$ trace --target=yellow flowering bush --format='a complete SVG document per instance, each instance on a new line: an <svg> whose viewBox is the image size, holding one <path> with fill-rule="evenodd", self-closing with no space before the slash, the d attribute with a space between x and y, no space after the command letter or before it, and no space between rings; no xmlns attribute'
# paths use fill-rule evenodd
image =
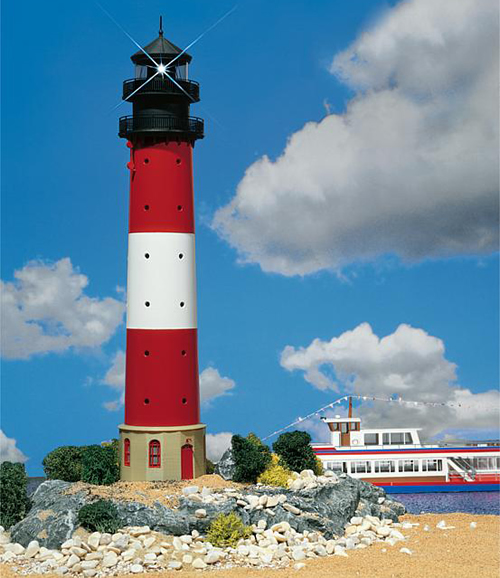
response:
<svg viewBox="0 0 500 578"><path fill-rule="evenodd" d="M272 486L287 487L287 481L292 477L292 472L281 464L278 455L273 453L271 456L271 462L267 469L258 477L257 481L262 484Z"/></svg>

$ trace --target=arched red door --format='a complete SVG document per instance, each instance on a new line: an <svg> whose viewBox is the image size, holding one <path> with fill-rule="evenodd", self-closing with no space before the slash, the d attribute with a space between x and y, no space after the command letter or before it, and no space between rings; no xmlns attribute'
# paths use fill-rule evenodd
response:
<svg viewBox="0 0 500 578"><path fill-rule="evenodd" d="M181 449L181 479L193 479L193 446L189 444L184 444Z"/></svg>

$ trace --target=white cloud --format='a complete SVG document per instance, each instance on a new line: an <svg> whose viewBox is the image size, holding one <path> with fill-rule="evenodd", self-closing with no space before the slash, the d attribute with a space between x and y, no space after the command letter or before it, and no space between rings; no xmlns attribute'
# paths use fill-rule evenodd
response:
<svg viewBox="0 0 500 578"><path fill-rule="evenodd" d="M122 301L110 297L102 299L88 297L83 293L88 283L88 278L73 267L69 258L64 258L54 263L30 262L21 269L14 272L15 282L1 282L2 328L1 336L3 357L11 359L27 359L33 355L54 352L62 352L70 348L95 348L108 341L122 321L126 305Z"/></svg>
<svg viewBox="0 0 500 578"><path fill-rule="evenodd" d="M497 390L475 393L458 385L455 364L446 359L444 343L438 338L430 335L424 331L404 324L399 326L394 333L382 338L375 335L369 324L365 323L326 342L316 338L308 347L285 347L281 356L281 366L290 371L302 371L307 382L319 390L387 398L396 393L405 400L453 404L457 406L409 406L405 404L375 402L369 405L362 405L360 409L365 425L401 427L406 426L423 427L430 436L447 430L472 428L486 430L493 430L499 427L500 394ZM317 417L301 425L323 439L328 433ZM334 410L324 415L332 415L339 410Z"/></svg>
<svg viewBox="0 0 500 578"><path fill-rule="evenodd" d="M235 387L235 381L229 378L221 376L218 370L212 367L208 367L199 375L200 395L201 403L208 407L211 401L218 397L229 394L231 390ZM124 404L125 376L125 365L126 359L125 352L118 350L115 355L110 367L101 381L102 384L110 387L120 392L120 396L116 399L103 404L106 409L110 411L115 411L120 409Z"/></svg>
<svg viewBox="0 0 500 578"><path fill-rule="evenodd" d="M233 434L229 432L223 432L216 434L206 434L206 444L207 458L213 462L219 461L224 452L230 447Z"/></svg>
<svg viewBox="0 0 500 578"><path fill-rule="evenodd" d="M108 411L117 411L124 405L125 391L125 367L126 359L125 352L118 350L115 354L110 367L103 378L101 383L114 389L119 391L120 393L119 397L112 401L105 402L103 405Z"/></svg>
<svg viewBox="0 0 500 578"><path fill-rule="evenodd" d="M7 437L4 432L0 429L0 463L5 461L25 463L28 459L20 449L16 445L17 443L15 439Z"/></svg>
<svg viewBox="0 0 500 578"><path fill-rule="evenodd" d="M496 0L411 0L400 3L332 60L331 72L357 93L343 114L330 114L319 122L311 122L291 136L281 156L274 161L264 156L248 168L231 202L217 211L212 224L216 231L239 251L241 262L258 263L263 270L288 275L304 275L324 269L339 269L350 264L371 261L391 253L409 262L436 257L488 254L498 248L498 6Z"/></svg>
<svg viewBox="0 0 500 578"><path fill-rule="evenodd" d="M200 396L201 402L207 405L214 399L221 396L229 394L231 390L235 387L235 381L229 378L221 376L218 370L212 367L207 367L200 375Z"/></svg>

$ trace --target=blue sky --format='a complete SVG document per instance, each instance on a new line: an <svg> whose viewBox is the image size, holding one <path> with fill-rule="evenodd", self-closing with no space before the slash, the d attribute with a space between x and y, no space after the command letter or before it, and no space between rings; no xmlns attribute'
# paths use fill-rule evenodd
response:
<svg viewBox="0 0 500 578"><path fill-rule="evenodd" d="M367 420L382 426L409 419L438 433L497 435L498 414L482 415L484 407L498 406L498 189L497 134L482 119L496 115L495 93L489 93L491 46L496 54L495 28L488 28L494 1L475 11L468 0L433 8L429 0L411 0L403 10L398 2L325 2L242 0L231 15L191 49L190 77L201 82L201 102L191 113L205 118L207 136L194 147L200 372L207 369L202 417L210 433L254 431L263 436L351 390L360 393L400 394L407 399L456 402L465 390L469 410L398 414L375 405L364 410ZM137 49L95 3L28 2L3 5L2 34L2 280L7 283L4 298L1 441L6 456L26 461L30 475L41 474L41 458L57 445L97 443L115 436L122 419L119 371L108 373L126 344L122 315L126 273L128 182L127 147L117 135L118 117L129 113L129 104L119 106L122 81L134 75L129 57ZM103 5L141 45L156 38L159 13L164 15L165 36L183 47L234 6L233 2L192 0L179 4L107 0ZM104 327L89 337L85 316L99 316ZM457 55L456 38L483 66ZM429 31L440 33L440 49L429 50ZM48 304L32 304L43 290ZM217 449L228 438L211 438ZM322 435L313 422L309 431ZM15 283L14 271L24 271Z"/></svg>

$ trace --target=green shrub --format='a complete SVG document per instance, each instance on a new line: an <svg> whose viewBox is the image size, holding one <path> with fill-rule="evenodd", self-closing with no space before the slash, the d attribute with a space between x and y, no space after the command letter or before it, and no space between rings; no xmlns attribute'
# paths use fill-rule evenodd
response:
<svg viewBox="0 0 500 578"><path fill-rule="evenodd" d="M291 476L291 471L282 465L278 455L273 453L272 456L272 461L265 471L258 477L257 481L265 485L272 486L287 487L287 483Z"/></svg>
<svg viewBox="0 0 500 578"><path fill-rule="evenodd" d="M85 505L78 511L78 521L81 526L92 532L105 532L113 534L121 527L121 522L116 507L112 502L105 500L100 500L95 502Z"/></svg>
<svg viewBox="0 0 500 578"><path fill-rule="evenodd" d="M121 459L121 457L120 440L114 438L111 440L102 442L101 445L103 447L111 447L115 454L115 460L118 467L120 467Z"/></svg>
<svg viewBox="0 0 500 578"><path fill-rule="evenodd" d="M27 477L24 465L19 463L4 462L0 464L0 525L7 529L18 522L25 517L30 508L30 501L27 495Z"/></svg>
<svg viewBox="0 0 500 578"><path fill-rule="evenodd" d="M269 448L258 439L251 434L247 438L237 435L233 436L231 442L233 457L235 464L234 481L249 483L255 483L259 475L263 473L267 467L271 462L271 454Z"/></svg>
<svg viewBox="0 0 500 578"><path fill-rule="evenodd" d="M82 472L82 451L85 447L67 446L61 446L51 451L42 461L46 477L49 479L56 479L71 482L81 481Z"/></svg>
<svg viewBox="0 0 500 578"><path fill-rule="evenodd" d="M206 459L206 474L214 474L215 470L215 466L213 462L210 460Z"/></svg>
<svg viewBox="0 0 500 578"><path fill-rule="evenodd" d="M235 547L240 539L248 539L252 534L252 529L244 525L241 519L233 512L226 514L221 514L211 522L206 537L211 544L217 547Z"/></svg>
<svg viewBox="0 0 500 578"><path fill-rule="evenodd" d="M116 460L116 454L112 446L103 447L98 445L93 445L85 448L82 454L82 481L92 484L99 485L109 485L119 480L119 467Z"/></svg>
<svg viewBox="0 0 500 578"><path fill-rule="evenodd" d="M319 475L320 471L317 459L310 445L311 438L308 433L301 431L294 431L281 434L273 445L273 449L280 457L283 463L291 470L297 472L308 469L313 470L315 474Z"/></svg>

